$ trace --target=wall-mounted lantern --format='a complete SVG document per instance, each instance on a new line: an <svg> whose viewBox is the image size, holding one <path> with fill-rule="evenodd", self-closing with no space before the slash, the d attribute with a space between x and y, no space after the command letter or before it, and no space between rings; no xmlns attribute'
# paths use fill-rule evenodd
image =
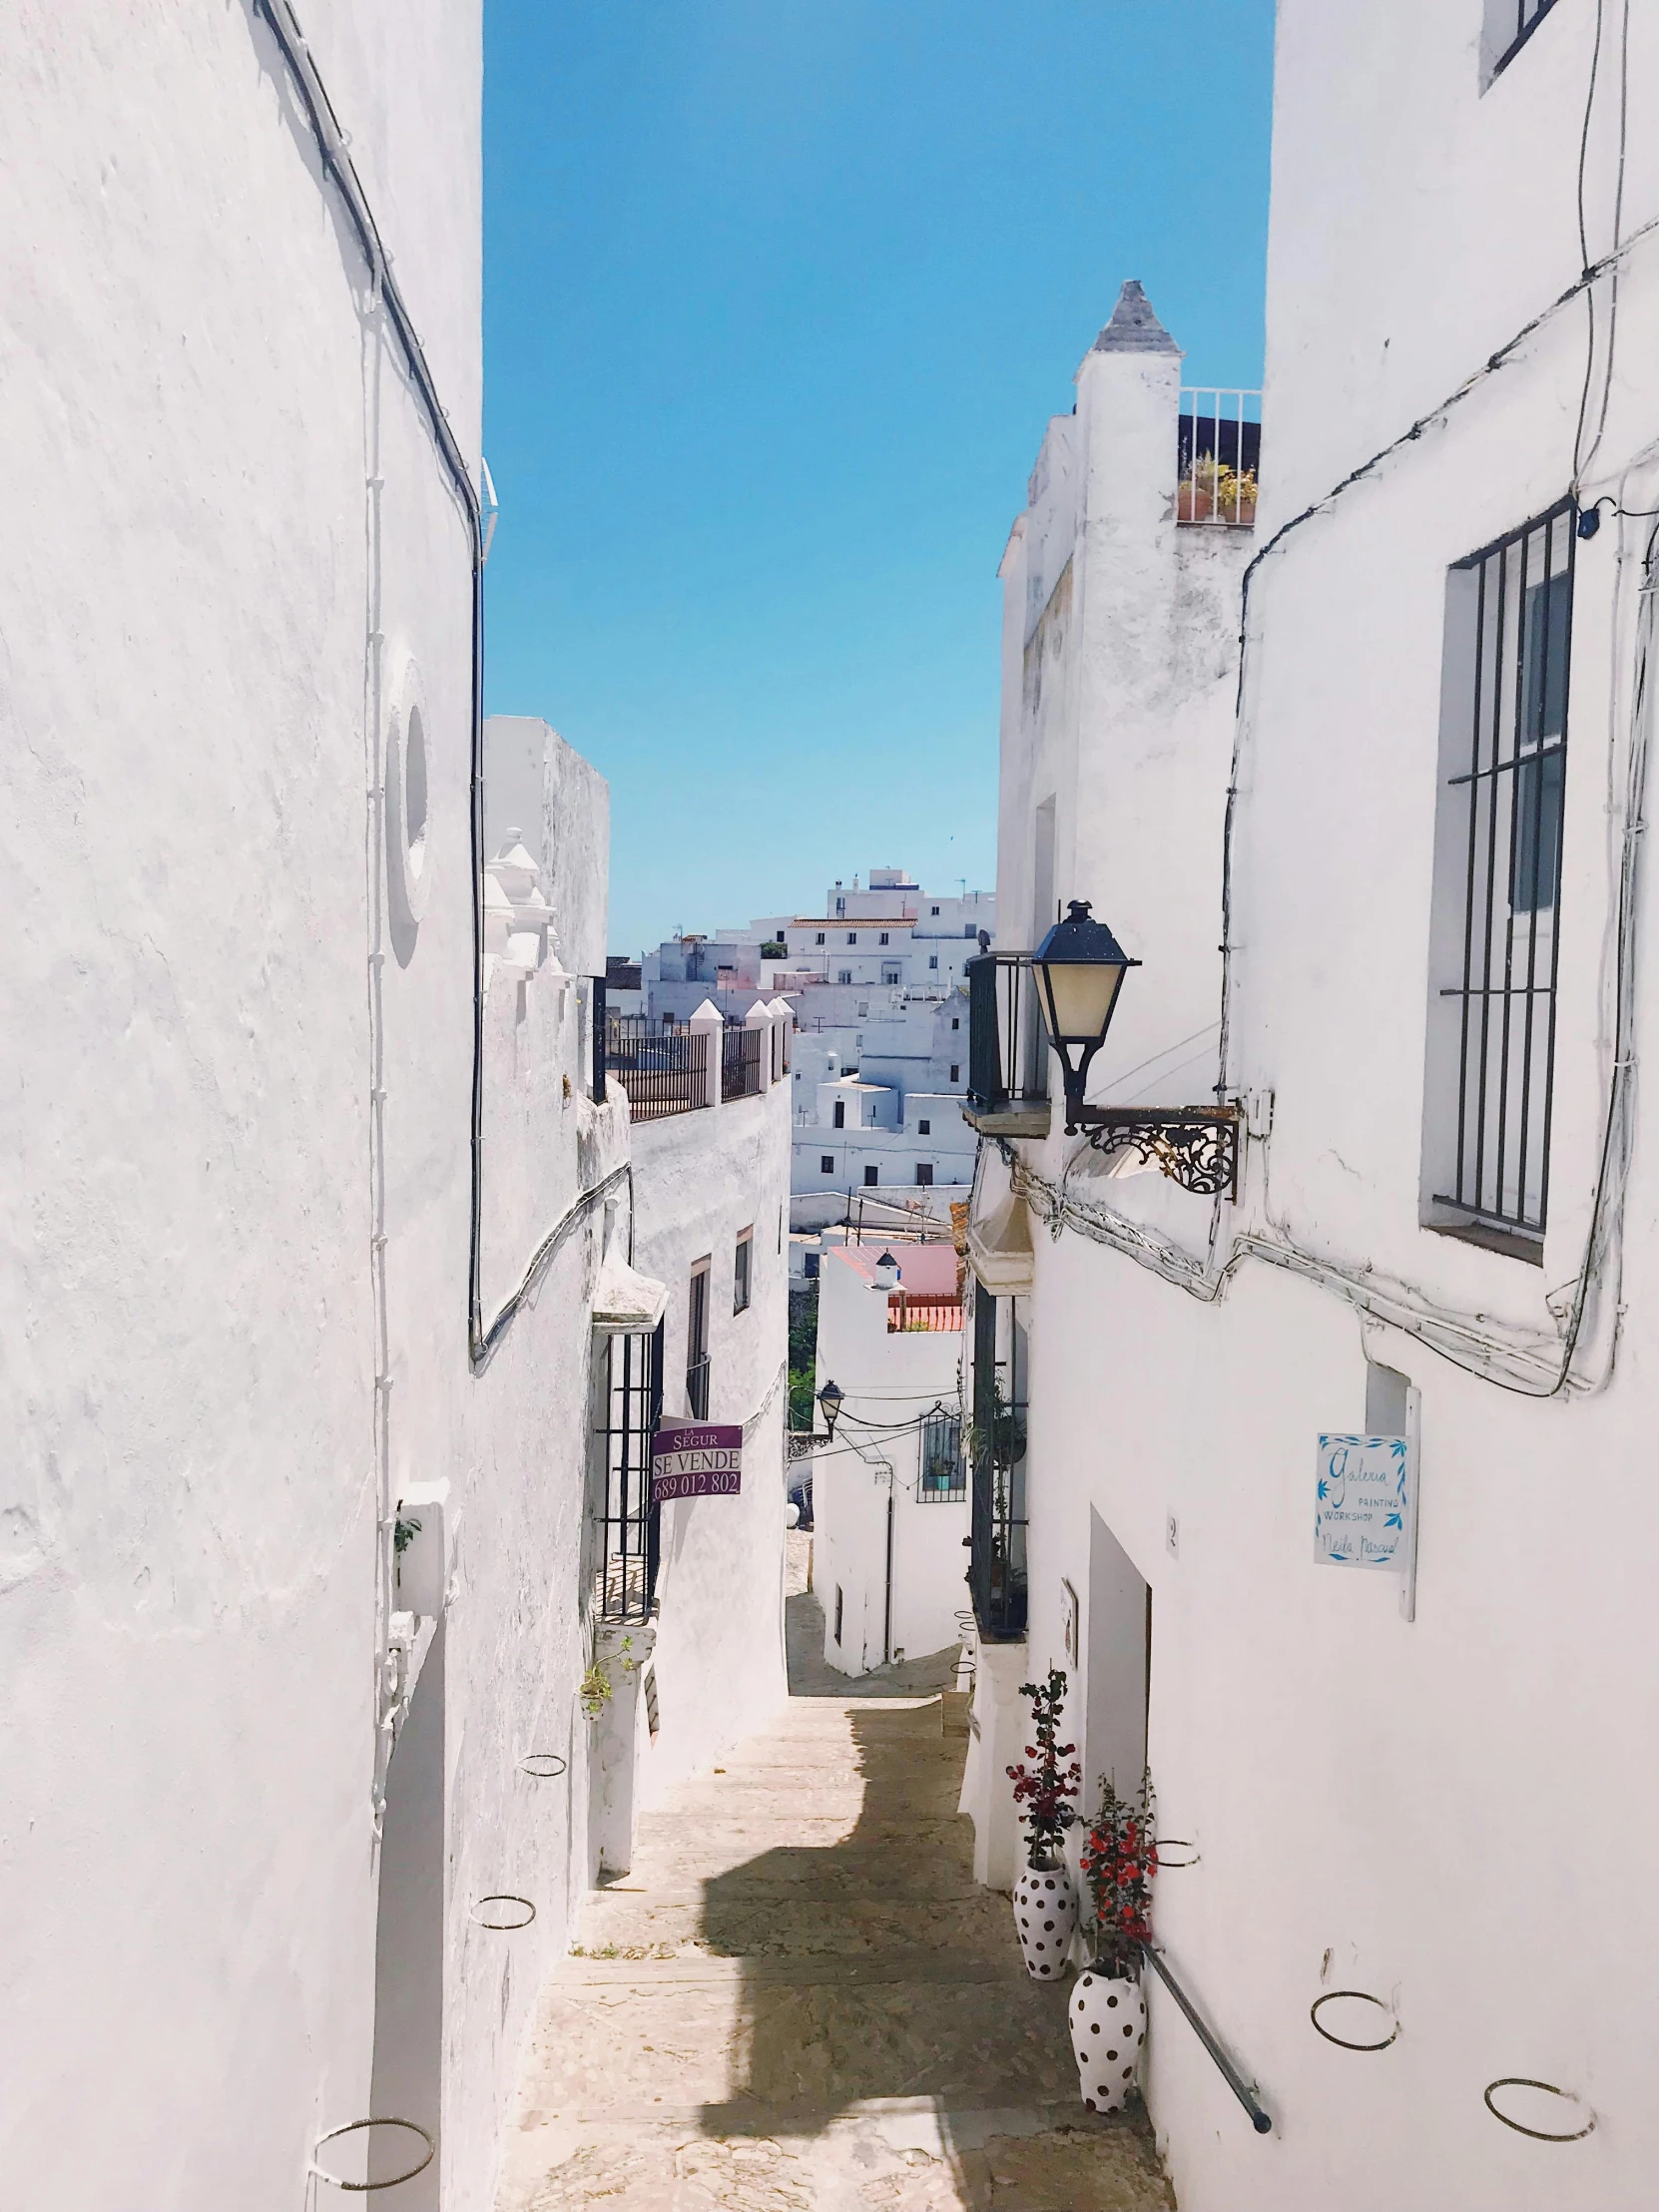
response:
<svg viewBox="0 0 1659 2212"><path fill-rule="evenodd" d="M1030 958L1044 1027L1063 1068L1067 1133L1088 1130L1091 1144L1108 1153L1128 1148L1183 1188L1198 1195L1237 1197L1237 1109L1226 1105L1171 1108L1118 1108L1089 1104L1084 1095L1090 1066L1107 1035L1127 971L1141 962L1127 956L1108 927L1092 918L1089 901L1071 900L1066 917L1051 928Z"/></svg>

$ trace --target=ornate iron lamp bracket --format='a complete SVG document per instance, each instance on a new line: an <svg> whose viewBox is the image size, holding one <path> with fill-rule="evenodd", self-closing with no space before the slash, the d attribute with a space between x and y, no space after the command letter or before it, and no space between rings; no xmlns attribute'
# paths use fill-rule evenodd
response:
<svg viewBox="0 0 1659 2212"><path fill-rule="evenodd" d="M834 1441L830 1434L824 1432L787 1431L788 1459L791 1464L810 1458L817 1448L830 1445Z"/></svg>
<svg viewBox="0 0 1659 2212"><path fill-rule="evenodd" d="M1192 1195L1238 1199L1239 1119L1237 1107L1115 1108L1068 1102L1067 1130L1086 1129L1091 1147L1109 1156L1127 1148Z"/></svg>

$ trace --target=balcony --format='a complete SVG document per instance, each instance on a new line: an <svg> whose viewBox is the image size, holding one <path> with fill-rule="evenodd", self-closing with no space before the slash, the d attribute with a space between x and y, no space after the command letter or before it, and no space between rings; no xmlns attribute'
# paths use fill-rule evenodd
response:
<svg viewBox="0 0 1659 2212"><path fill-rule="evenodd" d="M1183 388L1178 423L1177 520L1180 524L1237 529L1255 527L1261 446L1261 392L1253 389Z"/></svg>
<svg viewBox="0 0 1659 2212"><path fill-rule="evenodd" d="M967 1452L971 1482L969 1581L977 1630L983 1642L1016 1642L1024 1638L1027 1618L1026 1382L1017 1366L1018 1339L1012 1323L1012 1300L999 1301L980 1289L974 1293L971 1388L972 1419Z"/></svg>
<svg viewBox="0 0 1659 2212"><path fill-rule="evenodd" d="M760 1094L762 1086L761 1034L759 1029L729 1023L722 1035L722 1083L721 1094L723 1103Z"/></svg>
<svg viewBox="0 0 1659 2212"><path fill-rule="evenodd" d="M968 1083L962 1118L982 1134L1006 1137L1046 1137L1050 1124L1047 1042L1039 1014L1029 953L984 953L964 964L969 993Z"/></svg>
<svg viewBox="0 0 1659 2212"><path fill-rule="evenodd" d="M646 1017L609 1014L605 1020L604 1073L615 1077L629 1099L632 1122L639 1123L702 1108L709 1103L707 1037L686 1027L666 1024L654 1029Z"/></svg>
<svg viewBox="0 0 1659 2212"><path fill-rule="evenodd" d="M913 1293L900 1289L889 1294L886 1326L888 1334L919 1333L961 1333L963 1325L962 1308L959 1296L951 1294Z"/></svg>

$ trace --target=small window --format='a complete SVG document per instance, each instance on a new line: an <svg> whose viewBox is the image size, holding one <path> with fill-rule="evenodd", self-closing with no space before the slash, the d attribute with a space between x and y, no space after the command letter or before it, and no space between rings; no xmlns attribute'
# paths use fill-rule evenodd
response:
<svg viewBox="0 0 1659 2212"><path fill-rule="evenodd" d="M1513 60L1554 5L1556 0L1485 0L1485 18L1481 42L1483 86L1487 84Z"/></svg>
<svg viewBox="0 0 1659 2212"><path fill-rule="evenodd" d="M688 1315L686 1387L689 1413L697 1420L707 1420L710 1400L709 1313L710 1256L696 1262L691 1272Z"/></svg>
<svg viewBox="0 0 1659 2212"><path fill-rule="evenodd" d="M845 1100L837 1100L832 1103L832 1126L837 1129L845 1128Z"/></svg>
<svg viewBox="0 0 1659 2212"><path fill-rule="evenodd" d="M953 1084L959 1082L959 1063L951 1063L949 1070L949 1081Z"/></svg>
<svg viewBox="0 0 1659 2212"><path fill-rule="evenodd" d="M837 983L844 985L850 985L852 981L852 974L850 969L842 968L837 971Z"/></svg>
<svg viewBox="0 0 1659 2212"><path fill-rule="evenodd" d="M976 933L974 925L970 923L964 926L963 934L965 939L971 939L975 937Z"/></svg>
<svg viewBox="0 0 1659 2212"><path fill-rule="evenodd" d="M846 939L848 945L855 945L857 941L857 935L856 931L848 931Z"/></svg>
<svg viewBox="0 0 1659 2212"><path fill-rule="evenodd" d="M890 941L889 931L884 930L879 932L878 939L879 946L887 946Z"/></svg>
<svg viewBox="0 0 1659 2212"><path fill-rule="evenodd" d="M917 1503L961 1501L966 1498L966 1468L962 1445L960 1419L937 1408L921 1422L920 1480L917 1491Z"/></svg>
<svg viewBox="0 0 1659 2212"><path fill-rule="evenodd" d="M843 1622L843 1591L838 1583L835 1587L833 1639L838 1647L842 1642Z"/></svg>
<svg viewBox="0 0 1659 2212"><path fill-rule="evenodd" d="M937 970L938 966L938 955L934 954L929 956L928 963L929 970Z"/></svg>
<svg viewBox="0 0 1659 2212"><path fill-rule="evenodd" d="M819 1280L821 1256L818 1252L809 1251L804 1256L804 1268L805 1276L808 1281Z"/></svg>
<svg viewBox="0 0 1659 2212"><path fill-rule="evenodd" d="M739 1234L735 1250L734 1279L734 1314L740 1314L749 1308L751 1301L753 1239L752 1226Z"/></svg>
<svg viewBox="0 0 1659 2212"><path fill-rule="evenodd" d="M952 1017L950 1026L953 1032L959 1030L960 1023L958 1017Z"/></svg>
<svg viewBox="0 0 1659 2212"><path fill-rule="evenodd" d="M930 915L935 917L940 914L940 908L937 904L930 906Z"/></svg>
<svg viewBox="0 0 1659 2212"><path fill-rule="evenodd" d="M863 1167L863 1187L876 1187L878 1183L878 1169L874 1164Z"/></svg>
<svg viewBox="0 0 1659 2212"><path fill-rule="evenodd" d="M918 1187L930 1187L933 1182L933 1167L931 1163L922 1162L915 1165L915 1182Z"/></svg>
<svg viewBox="0 0 1659 2212"><path fill-rule="evenodd" d="M926 1118L918 1120L917 1128L920 1135L931 1135L930 1120Z"/></svg>
<svg viewBox="0 0 1659 2212"><path fill-rule="evenodd" d="M882 963L881 979L884 986L896 986L900 984L902 971L899 963Z"/></svg>
<svg viewBox="0 0 1659 2212"><path fill-rule="evenodd" d="M1448 574L1439 797L1431 917L1428 1057L1424 1088L1423 1223L1540 1264L1547 1217L1552 1078L1557 1018L1557 919L1568 725L1576 509L1570 500L1455 566Z"/></svg>
<svg viewBox="0 0 1659 2212"><path fill-rule="evenodd" d="M821 1173L828 1176L832 1176L835 1171L834 1156L825 1155L821 1157Z"/></svg>

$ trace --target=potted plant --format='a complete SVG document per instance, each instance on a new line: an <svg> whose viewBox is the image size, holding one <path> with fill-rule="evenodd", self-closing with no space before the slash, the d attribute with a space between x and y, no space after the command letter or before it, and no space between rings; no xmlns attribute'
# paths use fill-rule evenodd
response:
<svg viewBox="0 0 1659 2212"><path fill-rule="evenodd" d="M1016 1927L1028 1973L1034 1978L1058 1978L1076 1927L1078 1908L1076 1886L1061 1853L1065 1831L1078 1818L1073 1804L1082 1776L1074 1759L1075 1745L1057 1742L1068 1677L1063 1670L1051 1669L1045 1682L1021 1685L1021 1694L1031 1700L1035 1743L1026 1746L1026 1758L1037 1763L1030 1769L1023 1763L1006 1768L1027 1834L1027 1864L1013 1891Z"/></svg>
<svg viewBox="0 0 1659 2212"><path fill-rule="evenodd" d="M1150 1939L1151 1890L1157 1867L1150 1775L1144 1774L1134 1798L1119 1798L1109 1777L1102 1780L1100 1808L1083 1845L1080 1868L1094 1906L1093 1961L1075 1983L1069 2009L1071 2039L1084 2101L1091 2110L1110 2113L1120 2109L1133 2086L1146 2034L1146 2009L1141 1977L1143 1947Z"/></svg>

